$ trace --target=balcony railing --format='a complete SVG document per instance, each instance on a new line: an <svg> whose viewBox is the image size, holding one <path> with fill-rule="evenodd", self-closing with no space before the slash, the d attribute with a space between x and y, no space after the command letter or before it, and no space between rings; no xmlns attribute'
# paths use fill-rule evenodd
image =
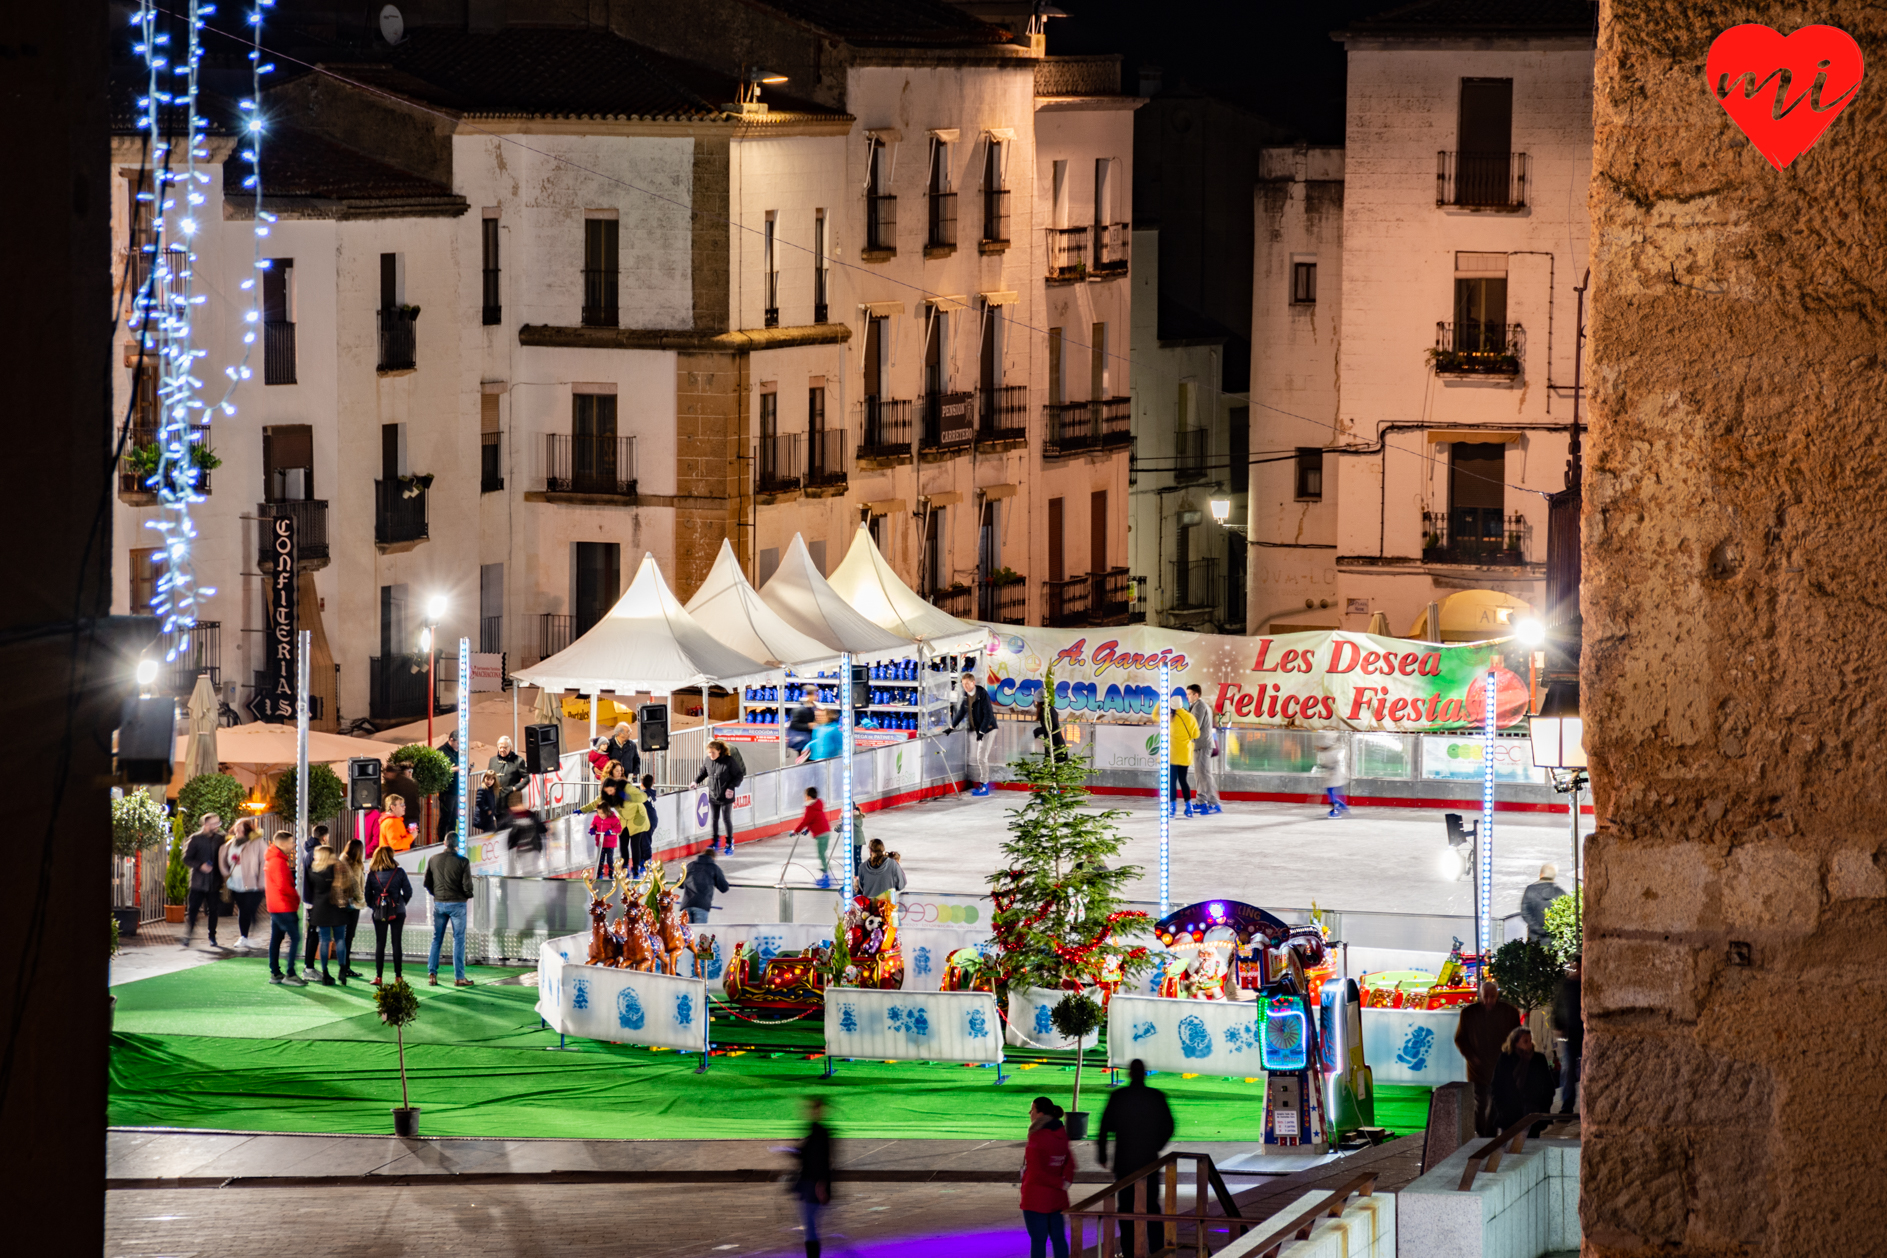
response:
<svg viewBox="0 0 1887 1258"><path fill-rule="evenodd" d="M403 478L392 481L375 480L375 542L382 545L422 541L428 538L427 504L428 490L415 481Z"/></svg>
<svg viewBox="0 0 1887 1258"><path fill-rule="evenodd" d="M182 697L191 694L200 675L208 672L214 689L221 692L221 622L199 620L188 632L189 642L187 648L179 649L175 658L162 666L159 685L164 693ZM163 652L166 657L183 642L184 631L178 630L164 635Z"/></svg>
<svg viewBox="0 0 1887 1258"><path fill-rule="evenodd" d="M1027 585L1025 580L1017 579L1001 584L985 581L978 586L978 618L991 623L1022 624L1025 618Z"/></svg>
<svg viewBox="0 0 1887 1258"><path fill-rule="evenodd" d="M481 653L499 653L503 651L503 615L481 616L480 621L479 649Z"/></svg>
<svg viewBox="0 0 1887 1258"><path fill-rule="evenodd" d="M297 383L296 324L284 321L266 321L264 325L264 385L291 385Z"/></svg>
<svg viewBox="0 0 1887 1258"><path fill-rule="evenodd" d="M847 479L845 470L846 430L826 428L809 432L805 484L809 487L844 485Z"/></svg>
<svg viewBox="0 0 1887 1258"><path fill-rule="evenodd" d="M766 303L763 313L763 323L765 327L774 328L779 327L778 289L779 274L776 270L767 273L765 282L766 292Z"/></svg>
<svg viewBox="0 0 1887 1258"><path fill-rule="evenodd" d="M755 472L757 492L779 492L799 488L802 482L800 471L800 434L772 434L759 437Z"/></svg>
<svg viewBox="0 0 1887 1258"><path fill-rule="evenodd" d="M1116 275L1126 273L1129 267L1131 225L1126 223L1096 223L1093 229L1094 258L1091 270L1096 275Z"/></svg>
<svg viewBox="0 0 1887 1258"><path fill-rule="evenodd" d="M328 503L324 500L303 499L258 503L256 515L263 518L286 516L293 519L299 563L329 560ZM266 570L268 562L268 551L259 551L259 563Z"/></svg>
<svg viewBox="0 0 1887 1258"><path fill-rule="evenodd" d="M957 196L955 192L933 192L928 193L928 220L927 247L935 249L954 247L956 243Z"/></svg>
<svg viewBox="0 0 1887 1258"><path fill-rule="evenodd" d="M867 251L896 252L897 207L896 197L891 195L867 193L866 200Z"/></svg>
<svg viewBox="0 0 1887 1258"><path fill-rule="evenodd" d="M1221 592L1219 581L1219 558L1214 557L1195 560L1185 563L1169 562L1169 610L1195 610L1216 608L1219 604Z"/></svg>
<svg viewBox="0 0 1887 1258"><path fill-rule="evenodd" d="M1063 627L1083 624L1088 620L1092 583L1088 576L1083 575L1059 581L1047 581L1043 582L1045 624L1051 627Z"/></svg>
<svg viewBox="0 0 1887 1258"><path fill-rule="evenodd" d="M370 708L369 715L372 720L396 720L426 716L428 700L429 673L427 657L422 653L369 658Z"/></svg>
<svg viewBox="0 0 1887 1258"><path fill-rule="evenodd" d="M489 432L481 434L481 469L480 492L485 493L501 491L504 487L502 460L502 432Z"/></svg>
<svg viewBox="0 0 1887 1258"><path fill-rule="evenodd" d="M950 615L967 619L971 614L971 608L974 591L970 585L959 585L948 589L933 591L928 600L931 604Z"/></svg>
<svg viewBox="0 0 1887 1258"><path fill-rule="evenodd" d="M379 326L379 348L378 369L382 371L409 370L416 366L416 344L415 329L417 313L402 309L383 309L378 312Z"/></svg>
<svg viewBox="0 0 1887 1258"><path fill-rule="evenodd" d="M1428 353L1430 363L1438 373L1494 375L1519 375L1524 351L1524 330L1522 325L1475 321L1466 323L1438 322L1435 347Z"/></svg>
<svg viewBox="0 0 1887 1258"><path fill-rule="evenodd" d="M502 308L500 294L500 272L498 268L487 267L482 269L482 325L497 325L502 323Z"/></svg>
<svg viewBox="0 0 1887 1258"><path fill-rule="evenodd" d="M1488 565L1519 565L1525 563L1526 518L1518 513L1507 514L1502 508L1455 508L1449 512L1427 511L1423 513L1423 559L1424 563Z"/></svg>
<svg viewBox="0 0 1887 1258"><path fill-rule="evenodd" d="M1528 155L1524 153L1484 153L1440 151L1438 155L1437 205L1493 209L1521 209L1527 204Z"/></svg>
<svg viewBox="0 0 1887 1258"><path fill-rule="evenodd" d="M975 438L975 411L973 394L967 392L926 394L920 401L922 420L920 446L924 449L936 450L962 448L970 445Z"/></svg>
<svg viewBox="0 0 1887 1258"><path fill-rule="evenodd" d="M828 268L821 266L814 270L814 290L813 323L822 324L828 322Z"/></svg>
<svg viewBox="0 0 1887 1258"><path fill-rule="evenodd" d="M535 641L536 659L540 661L551 657L566 649L574 639L574 616L569 614L544 613L535 617Z"/></svg>
<svg viewBox="0 0 1887 1258"><path fill-rule="evenodd" d="M1123 447L1131 441L1130 398L1114 398L1097 401L1044 406L1045 426L1044 453L1051 456L1068 454L1097 449Z"/></svg>
<svg viewBox="0 0 1887 1258"><path fill-rule="evenodd" d="M909 401L867 396L860 407L860 442L857 453L858 458L889 458L909 455L912 437Z"/></svg>
<svg viewBox="0 0 1887 1258"><path fill-rule="evenodd" d="M1077 280L1086 278L1087 269L1088 229L1084 227L1071 228L1047 228L1047 266L1046 275L1049 280Z"/></svg>
<svg viewBox="0 0 1887 1258"><path fill-rule="evenodd" d="M1175 479L1182 482L1195 481L1206 477L1210 430L1201 428L1189 430L1182 430L1175 433L1175 446L1176 454L1174 468Z"/></svg>
<svg viewBox="0 0 1887 1258"><path fill-rule="evenodd" d="M977 441L990 443L1026 439L1028 389L1026 385L1011 385L979 390Z"/></svg>
<svg viewBox="0 0 1887 1258"><path fill-rule="evenodd" d="M1126 615L1130 608L1129 588L1130 578L1128 569L1124 566L1112 568L1108 571L1090 574L1092 588L1090 596L1090 608L1093 618L1098 621Z"/></svg>
<svg viewBox="0 0 1887 1258"><path fill-rule="evenodd" d="M1009 243L1010 219L1009 201L1010 191L1006 189L986 189L983 194L983 212L982 243L993 245L1005 245Z"/></svg>
<svg viewBox="0 0 1887 1258"><path fill-rule="evenodd" d="M637 494L635 438L631 436L546 434L545 441L546 492L631 497Z"/></svg>
<svg viewBox="0 0 1887 1258"><path fill-rule="evenodd" d="M582 325L613 327L619 324L618 294L619 286L619 271L614 268L583 268L583 285L584 291L581 318Z"/></svg>
<svg viewBox="0 0 1887 1258"><path fill-rule="evenodd" d="M127 433L123 454L118 463L117 490L120 495L154 497L157 491L150 483L155 470L148 462L159 439L159 430L154 427L134 426ZM199 465L196 469L195 486L197 492L207 495L211 491L212 471ZM181 489L181 469L171 477L171 482ZM192 450L202 450L206 447L192 446Z"/></svg>

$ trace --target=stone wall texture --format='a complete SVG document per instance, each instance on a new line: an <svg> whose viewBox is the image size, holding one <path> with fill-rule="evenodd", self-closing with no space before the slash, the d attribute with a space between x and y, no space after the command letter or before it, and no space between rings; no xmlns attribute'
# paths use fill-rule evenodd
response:
<svg viewBox="0 0 1887 1258"><path fill-rule="evenodd" d="M1881 1124L1887 1117L1887 790L1887 591L1887 100L1887 7L1620 1L1602 7L1596 86L1590 411L1585 508L1583 700L1600 828L1590 844L1583 1224L1588 1255L1881 1253ZM1704 80L1705 53L1719 32L1746 21L1790 31L1815 22L1838 24L1860 43L1874 76L1810 151L1778 173L1731 122Z"/></svg>

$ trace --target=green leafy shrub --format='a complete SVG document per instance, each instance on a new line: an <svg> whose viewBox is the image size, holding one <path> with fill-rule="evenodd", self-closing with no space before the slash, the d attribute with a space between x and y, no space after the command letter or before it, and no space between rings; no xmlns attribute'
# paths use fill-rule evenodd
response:
<svg viewBox="0 0 1887 1258"><path fill-rule="evenodd" d="M181 834L173 834L169 850L164 885L165 900L167 904L179 905L186 904L189 886L189 872L183 858L184 842Z"/></svg>
<svg viewBox="0 0 1887 1258"><path fill-rule="evenodd" d="M113 855L128 858L157 845L169 830L169 819L165 808L150 797L146 790L139 789L112 801L113 837Z"/></svg>
<svg viewBox="0 0 1887 1258"><path fill-rule="evenodd" d="M249 792L231 775L219 773L205 773L192 778L183 786L178 795L177 812L186 834L195 832L200 827L203 816L215 812L229 828L242 814L241 807Z"/></svg>
<svg viewBox="0 0 1887 1258"><path fill-rule="evenodd" d="M323 822L339 814L346 804L346 787L337 774L326 764L309 764L309 791L310 799L308 817L311 823ZM292 826L296 813L297 772L292 768L279 775L274 785L272 810Z"/></svg>
<svg viewBox="0 0 1887 1258"><path fill-rule="evenodd" d="M1557 898L1549 904L1545 916L1545 924L1553 951L1562 964L1568 964L1582 953L1582 916L1581 891L1576 889L1567 895Z"/></svg>
<svg viewBox="0 0 1887 1258"><path fill-rule="evenodd" d="M403 1028L415 1020L419 1009L419 1002L411 986L402 978L398 978L380 987L375 994L375 1002L380 1021L395 1028L402 1088L402 1108L410 1108L403 1054Z"/></svg>
<svg viewBox="0 0 1887 1258"><path fill-rule="evenodd" d="M1082 1061L1084 1055L1081 1050L1082 1042L1099 1029L1103 1018L1102 1008L1094 999L1080 992L1069 992L1050 1010L1050 1021L1059 1034L1074 1041L1076 1045L1075 1078L1070 1110L1078 1111Z"/></svg>
<svg viewBox="0 0 1887 1258"><path fill-rule="evenodd" d="M389 763L409 765L415 783L423 796L437 796L450 785L454 766L446 755L434 748L419 744L409 744L396 749L389 758Z"/></svg>
<svg viewBox="0 0 1887 1258"><path fill-rule="evenodd" d="M1552 950L1545 945L1527 940L1512 940L1496 951L1489 968L1503 998L1518 1008L1523 1016L1532 1010L1550 1004L1555 996L1565 968Z"/></svg>

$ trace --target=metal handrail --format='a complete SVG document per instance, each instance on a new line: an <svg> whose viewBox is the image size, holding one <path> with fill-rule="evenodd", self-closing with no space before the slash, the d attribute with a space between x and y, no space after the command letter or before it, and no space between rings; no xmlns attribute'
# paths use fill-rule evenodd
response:
<svg viewBox="0 0 1887 1258"><path fill-rule="evenodd" d="M1195 1225L1195 1247L1198 1258L1207 1258L1207 1221L1218 1216L1228 1220L1241 1236L1254 1225L1246 1221L1208 1154L1172 1151L1065 1210L1072 1227L1072 1252L1084 1253L1083 1219L1094 1218L1099 1228L1098 1251L1100 1258L1115 1258L1120 1221L1164 1224L1162 1238L1177 1241L1176 1232L1165 1231L1180 1219L1191 1218ZM1181 1215L1176 1208L1178 1165L1180 1158L1194 1161L1195 1187L1193 1213ZM1164 1175L1168 1210L1161 1212L1147 1211L1148 1179L1157 1172ZM1117 1194L1132 1189L1134 1211L1118 1210ZM1220 1203L1223 1216L1208 1215L1208 1187Z"/></svg>
<svg viewBox="0 0 1887 1258"><path fill-rule="evenodd" d="M1504 1153L1521 1154L1529 1130L1537 1123L1544 1123L1547 1128L1563 1127L1577 1121L1577 1115L1535 1113L1526 1116L1470 1155L1457 1191L1469 1191L1478 1173L1483 1169L1491 1173L1497 1172Z"/></svg>
<svg viewBox="0 0 1887 1258"><path fill-rule="evenodd" d="M1280 1225L1267 1219L1267 1225L1277 1228L1280 1233L1274 1241L1260 1249L1254 1250L1242 1258L1276 1258L1283 1246L1293 1241L1308 1240L1317 1222L1324 1217L1340 1218L1351 1194L1363 1197L1373 1196L1379 1172L1370 1172L1358 1176L1329 1194L1317 1203Z"/></svg>

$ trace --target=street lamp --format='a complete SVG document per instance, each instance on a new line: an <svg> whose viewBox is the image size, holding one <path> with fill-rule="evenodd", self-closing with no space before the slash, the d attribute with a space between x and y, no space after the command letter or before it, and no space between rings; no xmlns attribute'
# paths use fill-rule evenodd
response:
<svg viewBox="0 0 1887 1258"><path fill-rule="evenodd" d="M740 84L738 105L744 108L756 104L759 99L761 85L775 85L789 82L787 75L757 67L751 67L745 73Z"/></svg>
<svg viewBox="0 0 1887 1258"><path fill-rule="evenodd" d="M1226 524L1230 514L1231 504L1229 498L1214 498L1209 501L1210 512L1215 522L1222 526Z"/></svg>
<svg viewBox="0 0 1887 1258"><path fill-rule="evenodd" d="M427 619L420 635L420 647L427 657L428 666L427 721L427 746L432 748L437 695L436 682L436 664L437 654L434 648L438 623L446 611L447 603L444 596L436 594L428 600L425 610ZM424 825L426 834L432 831L432 799L429 795L425 801ZM461 677L460 686L465 685L465 679Z"/></svg>
<svg viewBox="0 0 1887 1258"><path fill-rule="evenodd" d="M1583 720L1580 713L1577 681L1549 683L1539 713L1530 718L1529 727L1534 765L1550 770L1556 791L1570 794L1570 828L1575 898L1580 895L1580 845L1579 828L1580 790L1587 780L1588 759L1583 743ZM1583 910L1577 897L1575 903L1576 914Z"/></svg>

